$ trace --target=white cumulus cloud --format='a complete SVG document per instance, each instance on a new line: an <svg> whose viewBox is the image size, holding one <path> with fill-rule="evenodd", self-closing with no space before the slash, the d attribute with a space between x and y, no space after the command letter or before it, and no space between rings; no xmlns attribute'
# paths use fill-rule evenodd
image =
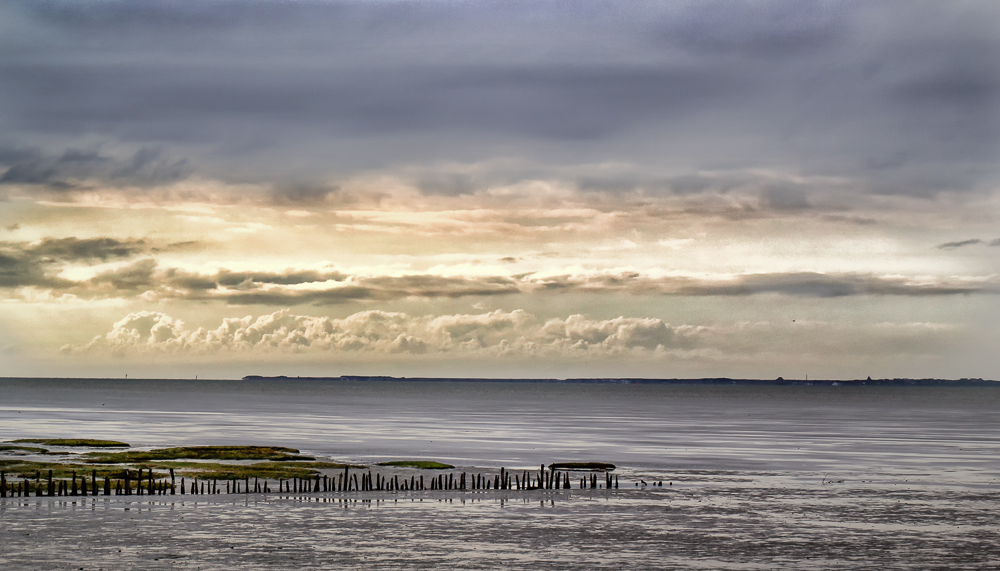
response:
<svg viewBox="0 0 1000 571"><path fill-rule="evenodd" d="M75 353L102 351L117 353L185 353L208 354L227 352L325 352L336 353L413 354L436 353L531 356L553 356L575 354L613 354L663 352L686 344L682 338L698 335L698 329L672 326L659 319L622 317L605 320L593 320L580 315L542 320L522 310L431 316L413 316L403 313L374 310L359 312L342 319L297 315L283 310L258 317L225 318L217 328L190 328L182 321L160 312L144 311L132 313L113 324L111 330L83 345L65 347L63 351Z"/></svg>

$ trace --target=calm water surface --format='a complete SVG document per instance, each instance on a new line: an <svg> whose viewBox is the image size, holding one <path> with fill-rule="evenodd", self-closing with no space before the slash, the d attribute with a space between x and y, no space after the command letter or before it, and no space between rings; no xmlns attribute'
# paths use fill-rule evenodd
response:
<svg viewBox="0 0 1000 571"><path fill-rule="evenodd" d="M257 443L291 446L307 452L351 460L367 460L394 457L431 457L464 465L528 467L547 462L582 458L607 461L625 466L723 470L835 470L866 471L892 469L983 472L995 475L1000 464L1000 390L993 388L853 387L786 387L384 382L240 381L0 380L0 439L71 436L120 439L138 446Z"/></svg>

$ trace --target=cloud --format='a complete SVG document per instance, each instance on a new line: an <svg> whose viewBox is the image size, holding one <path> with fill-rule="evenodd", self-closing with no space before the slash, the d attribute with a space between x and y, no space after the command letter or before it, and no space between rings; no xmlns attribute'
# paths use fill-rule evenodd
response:
<svg viewBox="0 0 1000 571"><path fill-rule="evenodd" d="M50 155L38 149L0 149L0 167L7 166L6 170L0 177L0 185L39 185L50 191L84 190L95 185L135 185L144 186L157 185L177 181L187 177L194 170L185 159L170 159L164 156L162 149L144 147L125 157L114 157L91 150L68 149L57 156Z"/></svg>
<svg viewBox="0 0 1000 571"><path fill-rule="evenodd" d="M937 246L938 249L954 249L966 246L973 245L983 244L984 242L980 239L969 239L967 240L951 242L944 243Z"/></svg>
<svg viewBox="0 0 1000 571"><path fill-rule="evenodd" d="M47 238L25 247L25 251L33 255L67 261L90 260L98 260L105 261L109 259L131 257L144 251L148 248L143 240L119 240L106 237L83 239L69 237L67 238Z"/></svg>
<svg viewBox="0 0 1000 571"><path fill-rule="evenodd" d="M74 282L55 276L66 264L83 262L87 263L132 257L146 250L146 246L144 240L118 240L110 238L96 238L82 239L74 237L66 238L47 238L37 242L18 242L0 241L0 287L34 286L56 288L72 287Z"/></svg>
<svg viewBox="0 0 1000 571"><path fill-rule="evenodd" d="M844 273L793 272L702 275L658 275L650 272L606 270L580 273L534 272L512 275L440 275L428 274L372 275L352 274L336 270L234 271L224 268L212 273L201 273L170 267L161 267L155 258L144 258L74 281L56 277L42 258L17 264L15 258L0 258L0 267L6 267L7 280L0 283L9 287L29 285L50 289L52 295L70 294L86 298L141 298L147 300L215 301L231 305L261 305L280 306L325 305L392 300L567 294L715 297L736 297L771 294L799 297L828 298L860 296L895 296L924 297L999 293L1000 283L992 276L915 276ZM139 252L133 247L127 255Z"/></svg>
<svg viewBox="0 0 1000 571"><path fill-rule="evenodd" d="M710 326L673 325L658 318L620 316L612 319L592 319L580 314L543 319L522 310L489 312L476 314L421 315L373 310L359 312L341 319L301 315L283 310L257 317L224 318L218 326L193 328L165 313L149 311L133 312L113 324L110 330L87 343L63 346L63 353L149 357L158 356L232 356L239 359L305 356L333 359L385 359L395 355L405 358L430 358L587 359L628 359L732 361L767 359L792 351L797 357L849 353L853 355L932 355L954 340L955 327L938 323L876 323L864 325L819 321L777 324L762 322Z"/></svg>
<svg viewBox="0 0 1000 571"><path fill-rule="evenodd" d="M1000 246L1000 239L996 239L988 241L980 239L969 239L965 240L944 243L936 246L939 249L953 249L975 245L984 245L990 247L995 247Z"/></svg>
<svg viewBox="0 0 1000 571"><path fill-rule="evenodd" d="M917 0L803 3L788 0L620 3L603 0L528 2L273 2L266 0L209 3L15 0L0 6L2 54L0 130L8 141L6 181L68 188L89 177L145 184L179 179L191 172L215 180L275 184L275 201L323 201L343 176L406 164L467 163L513 156L532 157L533 179L552 179L558 170L627 156L638 176L654 176L663 164L684 175L711 169L795 168L806 174L851 177L862 192L926 197L945 192L983 192L995 189L1000 87L1000 40L994 32L1000 13L992 0L946 3ZM420 184L443 193L467 193L476 177L428 176ZM767 194L773 208L798 209L810 204L810 197L779 189ZM115 152L78 151L94 141ZM24 152L24 141L47 141L38 151Z"/></svg>
<svg viewBox="0 0 1000 571"><path fill-rule="evenodd" d="M202 353L235 352L305 352L407 354L441 353L539 356L558 353L601 354L661 351L679 344L675 338L685 334L658 319L620 317L609 320L591 320L579 315L539 322L534 316L522 311L432 316L411 316L401 313L378 311L361 312L342 319L296 315L285 310L258 317L227 318L215 329L190 329L182 322L162 313L145 311L130 314L114 324L111 331L82 346L64 348L69 352L108 351L117 352Z"/></svg>

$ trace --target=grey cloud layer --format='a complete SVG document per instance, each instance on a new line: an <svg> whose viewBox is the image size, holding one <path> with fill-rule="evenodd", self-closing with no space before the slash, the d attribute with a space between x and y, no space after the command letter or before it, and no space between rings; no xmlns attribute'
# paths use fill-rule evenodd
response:
<svg viewBox="0 0 1000 571"><path fill-rule="evenodd" d="M143 240L118 240L110 238L100 238L82 239L70 237L60 239L48 238L36 243L16 242L0 242L0 287L38 286L42 287L63 288L74 287L74 282L60 278L55 275L64 265L83 262L95 262L129 258L149 250Z"/></svg>
<svg viewBox="0 0 1000 571"><path fill-rule="evenodd" d="M959 248L976 245L986 245L992 247L996 247L1000 246L1000 239L996 239L988 241L976 238L977 239L970 239L952 242L944 243L937 246L938 249L944 249L946 250Z"/></svg>
<svg viewBox="0 0 1000 571"><path fill-rule="evenodd" d="M87 298L133 298L223 302L234 305L292 306L309 304L325 305L367 301L388 301L409 298L458 298L526 294L558 295L568 293L693 296L745 296L765 294L828 298L865 295L930 296L998 293L1000 286L993 277L915 277L849 273L826 274L810 272L751 274L700 278L677 276L658 277L638 272L607 272L579 275L547 275L535 274L479 276L402 275L350 275L338 271L290 270L283 272L238 272L223 269L213 274L202 274L169 267L160 267L156 258L143 258L79 282L56 277L59 261L132 257L147 250L142 242L129 243L69 240L49 240L34 246L16 245L0 257L0 287L29 286Z"/></svg>
<svg viewBox="0 0 1000 571"><path fill-rule="evenodd" d="M41 185L54 190L73 190L88 182L105 184L154 185L184 179L193 169L186 160L164 158L160 149L142 148L124 157L115 157L92 150L68 149L56 156L47 154L38 148L0 148L0 163L8 167L0 179L0 185L22 184Z"/></svg>
<svg viewBox="0 0 1000 571"><path fill-rule="evenodd" d="M639 175L666 163L676 169L771 167L850 176L868 191L927 195L943 190L969 190L995 182L1000 78L1000 10L994 2L852 1L805 3L788 0L683 2L387 2L168 2L21 0L0 6L0 130L9 148L42 148L39 158L3 156L7 181L57 185L82 167L55 160L96 141L137 152L144 148L165 149L169 157L133 177L139 181L183 176L193 169L210 177L282 183L292 197L316 179L401 163L481 160L499 156L528 156L543 172L551 166L628 159ZM87 172L112 179L117 170L89 165ZM797 198L777 193L774 198L794 207Z"/></svg>

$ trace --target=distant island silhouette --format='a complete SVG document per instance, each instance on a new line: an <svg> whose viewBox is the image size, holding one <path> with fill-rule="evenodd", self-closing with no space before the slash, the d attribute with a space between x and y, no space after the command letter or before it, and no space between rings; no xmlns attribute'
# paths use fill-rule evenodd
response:
<svg viewBox="0 0 1000 571"><path fill-rule="evenodd" d="M861 379L785 379L781 377L774 379L710 378L674 378L666 379L644 378L568 378L564 379L546 378L486 378L442 377L406 377L345 375L334 377L294 376L273 376L247 375L241 379L246 381L269 380L280 381L289 380L363 382L368 381L406 382L485 382L530 383L605 384L706 385L806 386L1000 386L1000 381L977 378L945 379L930 378L916 379L907 378Z"/></svg>

